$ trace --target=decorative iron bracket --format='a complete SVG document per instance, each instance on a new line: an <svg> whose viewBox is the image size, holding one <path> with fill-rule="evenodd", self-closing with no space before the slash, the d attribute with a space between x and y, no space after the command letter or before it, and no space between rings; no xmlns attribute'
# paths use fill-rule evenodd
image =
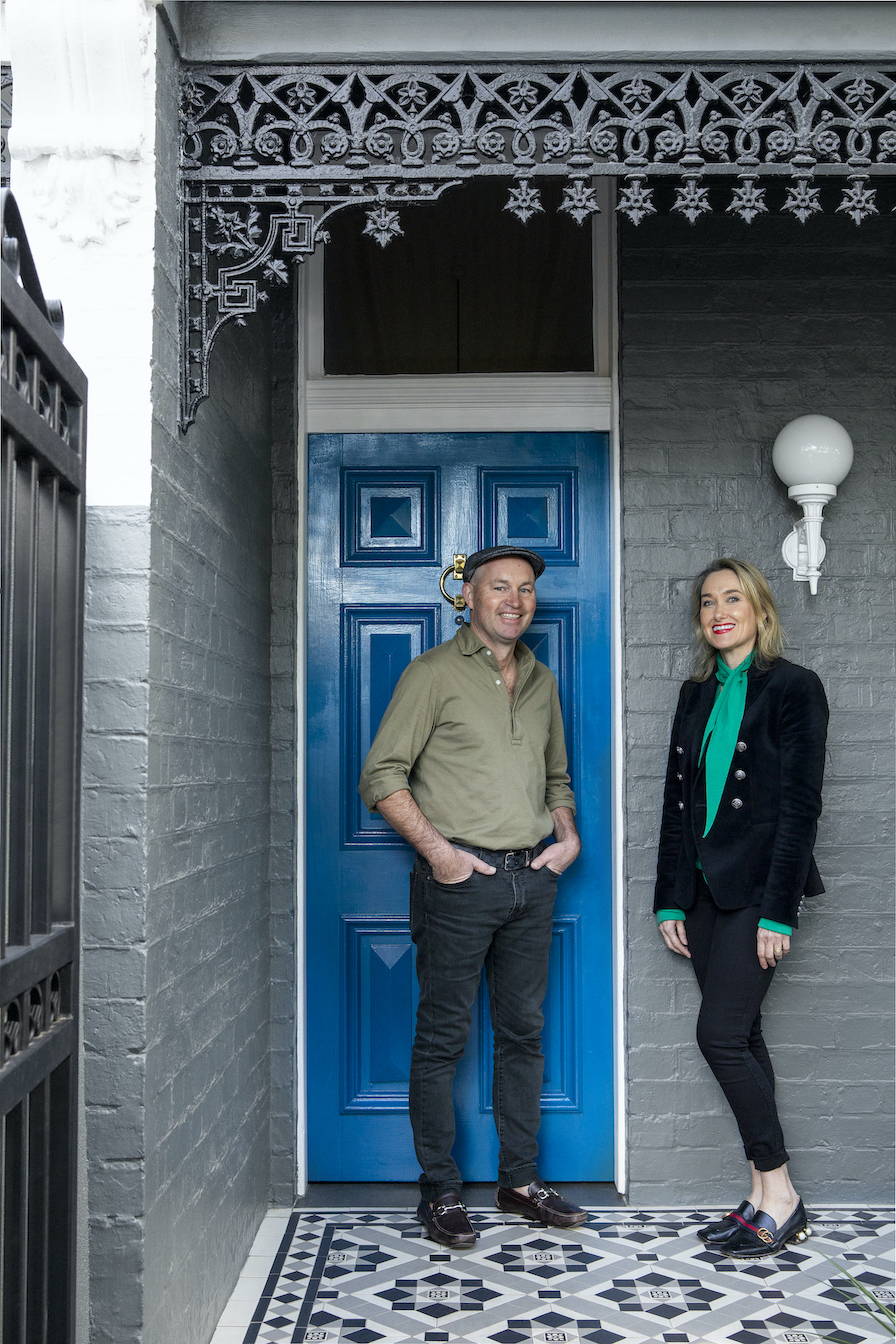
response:
<svg viewBox="0 0 896 1344"><path fill-rule="evenodd" d="M693 224L712 210L708 187L714 178L735 178L726 210L748 224L771 208L768 186L778 182L777 208L803 223L822 210L820 181L838 178L844 185L838 209L858 224L879 211L872 179L892 172L896 156L896 72L866 66L772 62L735 65L639 64L541 65L235 66L186 66L181 107L181 166L184 221L184 281L181 424L186 429L207 392L210 348L223 324L254 312L273 286L288 282L290 262L301 261L327 239L325 221L339 209L366 206L363 232L382 247L402 233L399 207L435 201L447 189L475 176L509 178L507 209L524 222L544 208L536 178L548 175L565 178L560 210L580 225L598 211L594 176L621 178L616 209L636 225L658 210L651 178L676 178L671 208Z"/></svg>

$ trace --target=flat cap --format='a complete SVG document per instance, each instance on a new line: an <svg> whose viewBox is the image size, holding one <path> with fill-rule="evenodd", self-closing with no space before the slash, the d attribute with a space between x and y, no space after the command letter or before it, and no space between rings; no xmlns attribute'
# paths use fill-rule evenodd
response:
<svg viewBox="0 0 896 1344"><path fill-rule="evenodd" d="M501 545L482 549L473 553L467 557L463 572L463 581L469 581L477 569L481 566L495 560L507 557L514 557L523 559L531 565L536 579L545 571L545 561L539 554L526 548L509 545Z"/></svg>

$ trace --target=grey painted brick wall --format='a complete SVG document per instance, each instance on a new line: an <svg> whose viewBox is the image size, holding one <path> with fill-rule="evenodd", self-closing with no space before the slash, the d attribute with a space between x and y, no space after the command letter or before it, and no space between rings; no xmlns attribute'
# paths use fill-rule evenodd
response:
<svg viewBox="0 0 896 1344"><path fill-rule="evenodd" d="M795 1179L807 1198L831 1201L889 1199L892 1189L892 1011L894 600L894 464L896 460L896 226L883 214L858 230L845 218L817 218L805 227L774 217L746 226L714 217L691 226L665 217L621 230L622 470L625 656L627 1033L629 1081L627 1108L632 1201L726 1200L741 1196L743 1155L734 1122L692 1039L699 998L690 968L661 946L650 911L663 770L678 685L690 666L687 598L690 578L720 552L754 561L769 575L782 610L790 658L816 669L826 686L832 709L824 808L816 854L828 893L811 904L767 999L766 1029L778 1075L779 1100ZM770 446L783 423L809 411L832 415L848 427L856 447L855 467L827 512L828 557L817 597L792 580L779 548L796 515L771 467Z"/></svg>
<svg viewBox="0 0 896 1344"><path fill-rule="evenodd" d="M82 982L86 1143L89 1159L87 1198L89 1226L90 1332L94 1344L122 1344L139 1339L143 1310L143 1259L146 996L145 936L147 851L146 790L148 763L148 691L150 526L148 509L92 508L87 510L84 719L82 778Z"/></svg>
<svg viewBox="0 0 896 1344"><path fill-rule="evenodd" d="M225 332L216 351L212 394L186 439L170 439L160 427L154 450L150 645L149 880L147 931L147 1191L145 1344L206 1340L241 1265L269 1196L269 1010L270 954L268 871L270 831L269 638L271 489L265 348L269 337L263 327L253 333ZM242 340L248 336L254 347L253 378L246 381Z"/></svg>
<svg viewBox="0 0 896 1344"><path fill-rule="evenodd" d="M267 1206L269 1187L269 1072L270 616L271 497L270 322L265 317L222 334L213 360L211 394L186 437L176 434L178 228L176 192L176 61L165 44L159 58L155 333L154 340L148 814L145 1295L143 1344L206 1344Z"/></svg>

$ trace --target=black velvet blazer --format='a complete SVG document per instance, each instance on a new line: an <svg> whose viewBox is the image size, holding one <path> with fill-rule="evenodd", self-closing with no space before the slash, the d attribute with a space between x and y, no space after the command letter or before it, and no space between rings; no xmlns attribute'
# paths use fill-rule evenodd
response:
<svg viewBox="0 0 896 1344"><path fill-rule="evenodd" d="M825 891L812 855L821 803L828 709L824 688L814 672L780 658L766 671L749 668L745 708L738 739L715 820L707 837L702 837L706 819L705 768L697 765L703 736L718 684L714 676L704 682L689 680L682 685L672 730L664 795L654 910L676 908L687 911L695 901L695 867L699 856L713 899L723 910L757 906L757 916L796 927L799 899Z"/></svg>

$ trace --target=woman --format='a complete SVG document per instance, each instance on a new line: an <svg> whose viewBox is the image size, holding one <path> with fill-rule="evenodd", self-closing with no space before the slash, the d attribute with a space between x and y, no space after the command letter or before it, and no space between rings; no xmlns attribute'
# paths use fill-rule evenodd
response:
<svg viewBox="0 0 896 1344"><path fill-rule="evenodd" d="M774 600L763 573L750 564L725 557L714 562L694 583L692 611L698 647L695 675L682 686L673 725L665 789L654 910L661 935L668 949L691 960L703 995L696 1038L736 1117L750 1169L750 1192L736 1210L698 1232L704 1241L728 1255L746 1259L773 1253L808 1234L806 1211L788 1176L788 1158L774 1099L774 1075L761 1030L760 1007L778 964L788 953L801 899L824 891L812 854L820 809L828 709L823 687L815 673L781 658L782 635Z"/></svg>

